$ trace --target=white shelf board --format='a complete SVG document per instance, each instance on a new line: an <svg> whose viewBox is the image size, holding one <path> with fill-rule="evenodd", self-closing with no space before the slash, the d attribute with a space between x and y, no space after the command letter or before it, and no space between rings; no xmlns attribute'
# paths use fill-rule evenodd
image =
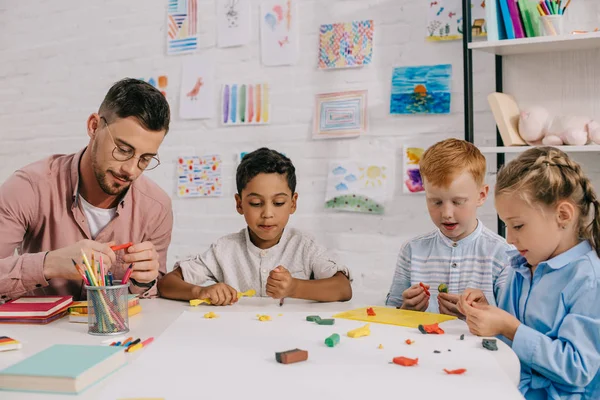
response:
<svg viewBox="0 0 600 400"><path fill-rule="evenodd" d="M511 147L479 147L479 150L483 153L520 153L526 151L534 146L513 146ZM600 145L588 145L584 146L553 146L567 153L572 152L600 152Z"/></svg>
<svg viewBox="0 0 600 400"><path fill-rule="evenodd" d="M506 40L473 42L469 44L469 49L476 51L482 51L502 56L522 54L545 53L568 51L588 50L600 48L600 32L583 34L572 34L561 36L546 36L529 38Z"/></svg>

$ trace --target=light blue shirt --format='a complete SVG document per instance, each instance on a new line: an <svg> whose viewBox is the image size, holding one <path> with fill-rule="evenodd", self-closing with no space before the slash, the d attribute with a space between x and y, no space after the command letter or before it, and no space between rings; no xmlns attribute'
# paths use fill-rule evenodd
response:
<svg viewBox="0 0 600 400"><path fill-rule="evenodd" d="M600 260L588 241L584 241L567 251L545 262L539 264L532 277L526 260L517 253L513 256L507 279L507 283L499 302L500 307L516 317L521 323L512 342L512 348L521 361L521 379L519 388L527 399L559 399L582 400L600 399L600 377L598 373L600 365ZM510 345L510 341L501 336Z"/></svg>
<svg viewBox="0 0 600 400"><path fill-rule="evenodd" d="M438 312L437 296L439 283L444 283L448 285L449 293L460 294L467 288L479 289L483 291L489 303L495 305L500 289L504 286L509 258L507 251L514 248L506 243L504 239L484 226L479 220L476 229L469 235L461 240L456 242L443 235L439 229L424 235L417 237L404 244L398 257L397 264L391 288L386 301L386 305L400 307L403 302L402 293L411 286L420 282L430 285L431 296L427 312Z"/></svg>

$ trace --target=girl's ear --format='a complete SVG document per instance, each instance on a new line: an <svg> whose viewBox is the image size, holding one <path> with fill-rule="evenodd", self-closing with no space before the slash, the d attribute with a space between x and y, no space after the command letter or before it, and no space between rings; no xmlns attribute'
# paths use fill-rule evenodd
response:
<svg viewBox="0 0 600 400"><path fill-rule="evenodd" d="M568 201L564 200L557 204L556 209L556 217L558 226L562 229L566 229L567 227L572 226L572 224L576 222L576 210L572 203Z"/></svg>

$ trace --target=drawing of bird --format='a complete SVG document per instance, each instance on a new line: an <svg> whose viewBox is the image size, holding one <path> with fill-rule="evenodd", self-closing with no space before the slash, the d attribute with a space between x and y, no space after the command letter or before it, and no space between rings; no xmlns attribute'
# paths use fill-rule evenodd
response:
<svg viewBox="0 0 600 400"><path fill-rule="evenodd" d="M438 2L436 1L434 1L430 3L430 7L431 9L434 5L438 5Z"/></svg>
<svg viewBox="0 0 600 400"><path fill-rule="evenodd" d="M196 98L200 90L203 85L203 81L202 77L199 77L191 91L190 91L185 95L191 99L189 100L196 100Z"/></svg>
<svg viewBox="0 0 600 400"><path fill-rule="evenodd" d="M280 46L281 47L282 47L286 44L289 44L289 37L287 36L285 36L283 40L278 40L278 42Z"/></svg>
<svg viewBox="0 0 600 400"><path fill-rule="evenodd" d="M486 4L486 0L483 0L481 4L481 7L484 8L485 8Z"/></svg>
<svg viewBox="0 0 600 400"><path fill-rule="evenodd" d="M450 12L449 14L449 18L453 18L456 14L457 13Z"/></svg>
<svg viewBox="0 0 600 400"><path fill-rule="evenodd" d="M439 11L438 11L436 15L438 16L443 12L445 8L443 7L441 7Z"/></svg>

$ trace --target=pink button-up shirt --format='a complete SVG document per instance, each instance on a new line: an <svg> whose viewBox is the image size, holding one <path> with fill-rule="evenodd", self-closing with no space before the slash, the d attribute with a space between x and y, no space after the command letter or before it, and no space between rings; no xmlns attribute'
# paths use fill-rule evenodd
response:
<svg viewBox="0 0 600 400"><path fill-rule="evenodd" d="M60 279L45 280L43 266L46 252L68 246L84 239L91 239L88 223L79 200L78 188L79 178L79 161L85 149L75 154L67 155L55 155L27 166L15 172L0 188L0 303L9 299L25 295L73 295L75 300L86 296L83 282ZM114 241L118 244L130 242L137 243L148 241L153 243L159 255L160 271L159 278L166 274L166 256L171 237L173 218L170 198L159 186L143 175L132 183L129 189L118 204L115 217L98 234L95 240L99 242ZM111 270L117 280L121 279L127 266L122 260L123 251L119 251ZM130 291L148 297L158 295L156 285L150 289L130 285Z"/></svg>

